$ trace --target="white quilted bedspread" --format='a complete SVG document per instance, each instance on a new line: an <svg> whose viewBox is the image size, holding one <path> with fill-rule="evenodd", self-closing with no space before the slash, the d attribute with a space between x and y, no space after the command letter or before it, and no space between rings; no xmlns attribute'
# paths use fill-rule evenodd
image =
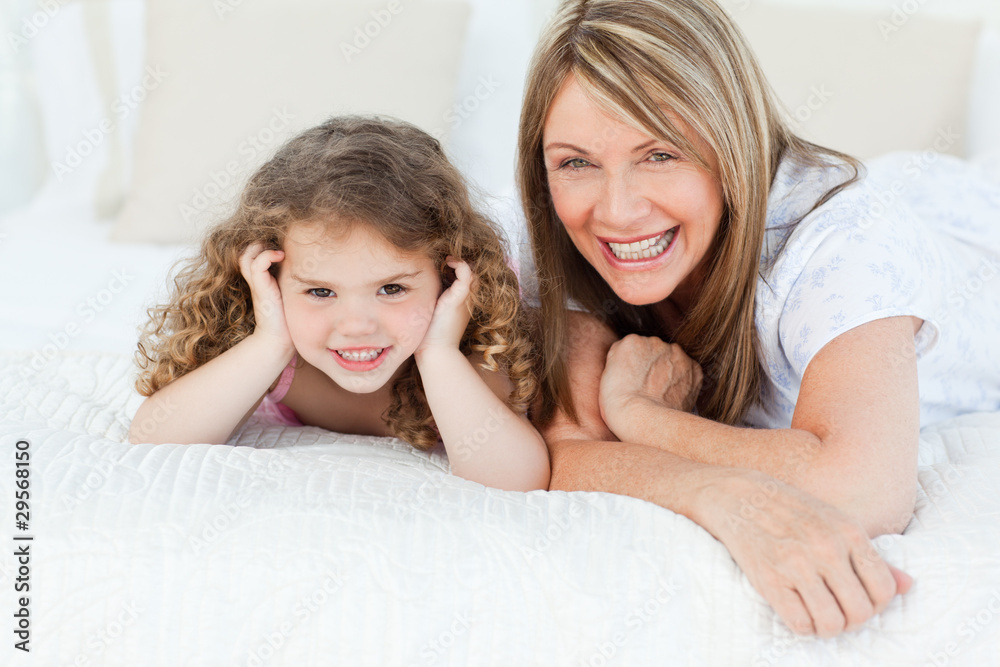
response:
<svg viewBox="0 0 1000 667"><path fill-rule="evenodd" d="M140 398L131 390L131 359L112 355L62 355L28 378L30 355L0 355L0 496L3 500L0 570L0 664L54 667L82 666L441 665L751 665L1000 665L1000 413L970 415L924 430L921 443L919 508L905 535L877 538L877 549L917 579L914 588L861 630L832 640L794 638L749 585L720 543L686 518L636 499L596 493L500 492L449 475L442 453L420 454L396 440L339 435L311 427L289 428L250 422L232 446L127 445L122 442ZM14 455L16 440L31 442L31 654L13 650L14 561Z"/></svg>

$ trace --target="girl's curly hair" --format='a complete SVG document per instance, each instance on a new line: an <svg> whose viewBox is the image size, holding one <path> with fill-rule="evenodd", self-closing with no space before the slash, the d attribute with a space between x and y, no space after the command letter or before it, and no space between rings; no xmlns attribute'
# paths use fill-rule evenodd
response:
<svg viewBox="0 0 1000 667"><path fill-rule="evenodd" d="M483 368L505 373L514 386L508 401L514 410L525 412L536 394L536 353L530 334L530 322L520 300L517 276L508 264L504 238L492 222L474 209L463 175L448 161L438 141L409 123L380 118L338 116L293 138L250 178L234 214L213 229L203 241L199 255L183 261L173 280L169 303L148 309L149 320L141 332L136 359L140 372L135 387L145 397L231 348L254 332L255 321L250 289L240 272L239 257L249 245L259 242L269 249L281 249L291 224L322 221L346 231L345 225L361 224L381 234L390 244L404 251L425 251L443 272L448 254L467 262L478 279L470 296L472 315L459 349L465 354L481 353ZM392 402L382 417L393 433L420 449L430 449L438 438L416 365L411 357L392 386Z"/></svg>

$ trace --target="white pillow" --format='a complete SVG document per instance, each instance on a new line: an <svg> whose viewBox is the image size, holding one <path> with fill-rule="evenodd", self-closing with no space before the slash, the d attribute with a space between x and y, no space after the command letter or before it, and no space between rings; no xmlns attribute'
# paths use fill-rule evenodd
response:
<svg viewBox="0 0 1000 667"><path fill-rule="evenodd" d="M754 2L742 7L726 6L746 34L771 84L790 113L793 125L802 137L865 159L896 150L932 150L961 156L966 154L969 93L980 25L977 21L928 18L917 13L896 26L891 13L819 8L798 8Z"/></svg>
<svg viewBox="0 0 1000 667"><path fill-rule="evenodd" d="M242 183L284 140L330 116L347 113L381 113L405 119L435 134L446 131L445 115L452 103L468 8L461 0L300 0L293 3L265 0L244 3L236 0L149 0L147 4L147 52L142 105L135 144L133 181L112 235L113 240L171 242L192 240L228 210Z"/></svg>

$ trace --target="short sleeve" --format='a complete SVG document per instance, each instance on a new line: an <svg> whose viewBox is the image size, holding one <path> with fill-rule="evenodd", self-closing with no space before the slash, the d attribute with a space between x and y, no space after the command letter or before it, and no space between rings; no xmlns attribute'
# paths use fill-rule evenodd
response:
<svg viewBox="0 0 1000 667"><path fill-rule="evenodd" d="M941 333L937 317L940 289L926 277L940 275L941 258L932 241L930 230L904 208L887 207L880 204L879 193L866 186L859 186L836 197L800 222L775 268L792 282L781 311L778 328L780 344L791 367L801 378L812 358L831 340L856 327L878 319L900 316L915 316L925 321L915 339L918 358L931 351Z"/></svg>

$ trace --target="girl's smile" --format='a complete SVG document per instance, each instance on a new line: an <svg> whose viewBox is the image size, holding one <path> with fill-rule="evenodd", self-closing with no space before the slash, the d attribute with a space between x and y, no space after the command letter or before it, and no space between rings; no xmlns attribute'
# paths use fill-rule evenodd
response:
<svg viewBox="0 0 1000 667"><path fill-rule="evenodd" d="M280 266L278 280L289 334L300 357L324 373L342 388L355 393L371 393L385 386L396 374L422 341L430 323L442 287L438 268L425 253L400 251L370 228L359 223L343 236L330 236L321 224L302 223L290 228L284 242L285 257Z"/></svg>
<svg viewBox="0 0 1000 667"><path fill-rule="evenodd" d="M366 371L375 369L382 363L391 347L377 348L362 347L354 349L345 349L331 350L334 358L338 363L346 369L352 371Z"/></svg>

